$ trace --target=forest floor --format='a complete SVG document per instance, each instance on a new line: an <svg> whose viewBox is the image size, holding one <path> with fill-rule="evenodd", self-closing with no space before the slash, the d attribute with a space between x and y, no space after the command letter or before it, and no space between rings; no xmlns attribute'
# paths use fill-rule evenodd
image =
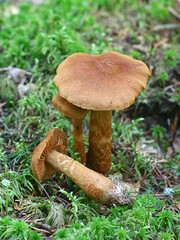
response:
<svg viewBox="0 0 180 240"><path fill-rule="evenodd" d="M149 1L132 0L130 1L106 0L88 1L72 0L49 0L45 1L0 1L0 239L99 239L180 239L180 183L180 43L180 1L169 0ZM134 194L132 205L116 206L104 206L95 202L89 198L66 176L58 172L49 179L41 183L36 180L31 171L31 160L33 149L43 140L50 129L57 127L66 133L68 140L68 156L80 161L74 150L72 131L72 122L52 106L52 98L58 91L53 82L57 66L70 55L77 52L83 52L91 54L100 54L110 51L115 51L145 62L151 71L146 90L140 94L133 105L122 111L113 111L112 118L112 164L107 177L117 178L129 183L141 182L138 193ZM83 120L84 139L86 151L88 151L88 136L90 113Z"/></svg>

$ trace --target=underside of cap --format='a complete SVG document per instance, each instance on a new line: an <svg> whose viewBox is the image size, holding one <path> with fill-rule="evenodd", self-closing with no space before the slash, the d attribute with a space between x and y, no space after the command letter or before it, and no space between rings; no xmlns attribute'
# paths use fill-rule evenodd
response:
<svg viewBox="0 0 180 240"><path fill-rule="evenodd" d="M46 162L46 156L53 150L55 150L61 153L66 154L67 154L66 150L67 146L67 140L66 136L61 130L57 128L54 128L50 130L46 136L46 138L34 149L31 161L32 163L32 170L33 174L37 180L41 182L45 179L50 178L52 174L54 174L57 170L51 166L47 163Z"/></svg>
<svg viewBox="0 0 180 240"><path fill-rule="evenodd" d="M74 119L82 119L87 115L88 111L88 110L83 109L80 107L76 106L69 102L65 99L61 97L59 93L58 93L53 97L52 102L53 106L57 109L64 115L67 117Z"/></svg>
<svg viewBox="0 0 180 240"><path fill-rule="evenodd" d="M83 53L76 53L67 58L65 61L60 64L57 70L57 74L53 80L61 96L71 103L84 109L99 110L121 110L131 105L139 94L145 89L150 72L146 64L141 61L137 60L125 55L114 52L109 52L99 55L91 55Z"/></svg>

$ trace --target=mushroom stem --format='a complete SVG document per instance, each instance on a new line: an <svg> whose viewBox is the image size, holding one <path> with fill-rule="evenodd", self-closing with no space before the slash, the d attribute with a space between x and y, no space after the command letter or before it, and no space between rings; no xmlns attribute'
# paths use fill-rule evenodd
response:
<svg viewBox="0 0 180 240"><path fill-rule="evenodd" d="M84 145L83 136L82 123L82 119L72 119L73 127L73 132L74 142L75 152L79 153L81 159L81 163L83 164L86 164L86 155Z"/></svg>
<svg viewBox="0 0 180 240"><path fill-rule="evenodd" d="M124 200L122 199L124 193L121 194L116 196L113 195L113 190L114 192L116 188L113 182L108 178L88 168L64 154L60 153L56 150L52 150L46 157L46 162L50 165L55 169L60 171L66 175L82 189L86 195L87 195L91 198L100 203L103 204L107 205L113 202L115 203L118 199L121 199L117 202L122 204Z"/></svg>
<svg viewBox="0 0 180 240"><path fill-rule="evenodd" d="M99 172L105 174L107 173L110 167L111 163L111 144L112 140L111 133L111 121L112 111L110 110L108 111L91 111L90 117L89 136L89 150L87 154L87 162L90 167L94 170Z"/></svg>

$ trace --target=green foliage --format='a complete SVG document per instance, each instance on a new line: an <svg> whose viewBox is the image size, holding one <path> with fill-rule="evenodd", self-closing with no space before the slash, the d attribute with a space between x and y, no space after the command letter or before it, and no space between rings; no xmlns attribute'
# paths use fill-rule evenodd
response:
<svg viewBox="0 0 180 240"><path fill-rule="evenodd" d="M171 102L175 104L173 105L177 105L175 106L180 107L180 88L177 88L175 93L171 96L170 101Z"/></svg>
<svg viewBox="0 0 180 240"><path fill-rule="evenodd" d="M54 202L51 202L47 218L46 219L46 223L51 226L52 226L53 229L58 229L64 225L64 206L62 204L58 204ZM47 208L47 205L46 206Z"/></svg>
<svg viewBox="0 0 180 240"><path fill-rule="evenodd" d="M157 125L153 127L152 128L152 137L156 139L158 141L162 141L165 135L166 131L166 129L164 127Z"/></svg>
<svg viewBox="0 0 180 240"><path fill-rule="evenodd" d="M157 84L161 87L165 87L166 82L168 79L168 73L163 71L164 72L162 72L157 76L156 80L156 84Z"/></svg>
<svg viewBox="0 0 180 240"><path fill-rule="evenodd" d="M179 161L180 159L180 150L177 151L176 159Z"/></svg>
<svg viewBox="0 0 180 240"><path fill-rule="evenodd" d="M90 221L93 217L97 216L97 213L95 209L97 204L93 201L89 199L88 198L82 191L81 193L82 197L78 197L72 194L72 192L70 193L66 192L68 191L61 190L59 191L67 196L67 197L71 202L71 207L66 209L65 210L67 215L68 223L74 223L80 220L81 221L82 221L85 223Z"/></svg>
<svg viewBox="0 0 180 240"><path fill-rule="evenodd" d="M68 229L64 228L65 229L62 229L56 232L54 239L68 239L68 235L70 238L69 232L68 234Z"/></svg>
<svg viewBox="0 0 180 240"><path fill-rule="evenodd" d="M122 240L120 239L125 240L130 240L131 239L129 235L127 234L130 232L122 227L120 227L115 233L116 239Z"/></svg>
<svg viewBox="0 0 180 240"><path fill-rule="evenodd" d="M29 228L28 224L27 224L23 221L14 221L6 230L1 236L5 239L10 237L11 239L15 238L13 239L27 239L27 236L26 238Z"/></svg>
<svg viewBox="0 0 180 240"><path fill-rule="evenodd" d="M118 10L122 10L122 9L124 5L124 1L122 0L110 0L112 1L108 0L97 0L96 3L97 7L102 8L102 7L110 11ZM117 8L118 9L114 9L114 7L112 6L116 6Z"/></svg>
<svg viewBox="0 0 180 240"><path fill-rule="evenodd" d="M21 197L26 195L29 191L32 191L33 187L31 182L29 181L27 177L30 175L28 172L24 171L23 174L17 174L17 173L13 171L9 171L6 167L6 171L8 172L0 174L0 183L1 181L0 190L0 195L1 199L0 204L0 214L3 215L4 213L4 208L6 212L7 215L8 211L13 211L14 197L21 199Z"/></svg>
<svg viewBox="0 0 180 240"><path fill-rule="evenodd" d="M117 116L115 115L113 119L112 126L112 136L115 140L116 139L120 136L120 137L124 143L128 143L130 144L133 142L137 143L141 137L142 135L142 128L139 127L140 123L144 120L143 118L139 118L131 121L131 123L126 123L128 122L123 123L117 120L116 119Z"/></svg>
<svg viewBox="0 0 180 240"><path fill-rule="evenodd" d="M31 154L32 150L32 149L36 143L36 140L34 143L30 144L25 143L23 139L20 139L19 142L14 142L14 153L10 154L6 154L2 152L1 151L2 157L0 160L2 159L2 161L0 163L2 166L3 167L7 165L11 170L11 165L13 165L13 169L17 168L16 167L16 164L20 164L19 163L23 164L25 171L25 175L28 174L28 169L26 169L30 166L28 162L30 154Z"/></svg>
<svg viewBox="0 0 180 240"><path fill-rule="evenodd" d="M153 126L152 129L152 136L161 146L165 153L166 155L168 145L166 140L167 136L167 131L164 127L157 125L155 126Z"/></svg>
<svg viewBox="0 0 180 240"><path fill-rule="evenodd" d="M163 21L167 21L168 17L169 19L170 14L167 8L168 6L172 6L176 3L175 2L174 0L168 0L170 1L164 0L160 0L158 1L150 1L150 3L148 7L147 8L147 12L150 16L152 19L157 20Z"/></svg>
<svg viewBox="0 0 180 240"><path fill-rule="evenodd" d="M43 237L42 234L38 233L35 231L31 231L33 230L29 231L29 240L41 240L45 237Z"/></svg>
<svg viewBox="0 0 180 240"><path fill-rule="evenodd" d="M145 168L147 172L149 171L150 167L149 162L143 154L139 153L139 154L137 153L135 144L132 144L132 147L134 155L134 168L137 176L140 177L142 176L143 172L141 174L141 171L144 171Z"/></svg>
<svg viewBox="0 0 180 240"><path fill-rule="evenodd" d="M135 50L134 49L131 53L131 56L135 59L139 60L141 57L141 55L139 51Z"/></svg>
<svg viewBox="0 0 180 240"><path fill-rule="evenodd" d="M3 166L6 160L6 158L4 150L2 146L1 147L1 143L0 144L0 167L2 167L2 164ZM0 142L1 142L1 138L0 137ZM3 142L3 141L2 140L2 142Z"/></svg>
<svg viewBox="0 0 180 240"><path fill-rule="evenodd" d="M173 219L175 219L175 215L171 212L166 210L167 211L162 211L161 213L157 214L157 222L159 227L159 231L162 228L166 229L166 231L168 230L172 233L173 233L174 225Z"/></svg>
<svg viewBox="0 0 180 240"><path fill-rule="evenodd" d="M29 227L29 225L23 221L14 220L8 217L3 218L5 219L0 218L0 235L2 240L8 239L13 240L23 240L21 239L28 240L39 240L43 239L42 235L37 233L36 231L32 231Z"/></svg>
<svg viewBox="0 0 180 240"><path fill-rule="evenodd" d="M177 49L172 49L166 52L165 53L165 63L167 67L175 67L177 64L177 60L178 54L176 50Z"/></svg>
<svg viewBox="0 0 180 240"><path fill-rule="evenodd" d="M112 161L111 170L113 172L122 171L126 172L128 168L128 165L126 161L126 158L121 150L118 150L119 160L120 158L120 163L116 164L115 165Z"/></svg>
<svg viewBox="0 0 180 240"><path fill-rule="evenodd" d="M173 231L175 227L173 221L176 219L174 215L169 213L167 214L162 214L162 215L158 213L160 208L164 203L155 198L151 195L147 196L143 195L135 199L132 209L125 206L115 206L110 209L110 213L106 216L97 217L93 217L89 223L85 224L81 219L76 219L76 223L68 226L68 228L61 229L56 232L54 239L79 239L76 237L81 237L80 239L144 239L153 239L159 237L160 240L163 235L163 231L167 231L169 225ZM159 235L159 227L162 231ZM169 236L174 236L171 232ZM157 216L161 215L160 220ZM154 219L154 215L156 216Z"/></svg>
<svg viewBox="0 0 180 240"><path fill-rule="evenodd" d="M8 212L12 212L13 210L14 198L21 199L21 197L25 196L31 192L33 188L32 181L31 183L32 177L29 171L29 164L27 164L27 160L29 160L29 148L33 146L32 145L28 145L22 140L19 142L15 143L15 146L16 150L14 154L5 155L1 150L1 154L0 163L1 168L5 168L5 172L4 173L0 173L0 183L1 181L0 188L0 215L4 216L4 210L7 216ZM16 166L20 161L24 166L24 170L21 172L16 172L15 170ZM8 167L12 169L13 166L13 170L9 170ZM19 164L18 167L19 169Z"/></svg>
<svg viewBox="0 0 180 240"><path fill-rule="evenodd" d="M105 40L106 35L110 32L109 31L108 29L103 32L102 33L100 29L98 29L97 33L99 37L97 39L91 46L90 53L95 55L98 54L106 52L112 50L109 46L110 41L111 43L111 38L110 38L107 40Z"/></svg>
<svg viewBox="0 0 180 240"><path fill-rule="evenodd" d="M9 196L9 189L10 181L6 179L3 179L1 182L2 186L6 187L7 194L6 197L6 215L8 215L8 212L9 208L8 210Z"/></svg>
<svg viewBox="0 0 180 240"><path fill-rule="evenodd" d="M48 199L42 200L42 198L38 197L34 198L30 198L27 200L26 201L23 205L24 209L25 207L25 212L31 212L34 217L36 218L40 218L40 219L45 217L47 216L47 212L51 207L51 199Z"/></svg>
<svg viewBox="0 0 180 240"><path fill-rule="evenodd" d="M117 12L122 11L129 7L138 6L139 8L139 1L135 0L123 1L125 0L98 0L94 1L94 3L95 7L99 8L103 8L110 12ZM115 6L117 7L114 7Z"/></svg>
<svg viewBox="0 0 180 240"><path fill-rule="evenodd" d="M0 75L0 99L1 101L5 101L9 102L14 99L17 99L18 94L17 91L16 87L10 78L6 76L5 77L1 77ZM3 90L6 89L6 91Z"/></svg>
<svg viewBox="0 0 180 240"><path fill-rule="evenodd" d="M179 111L180 101L179 95L180 91L179 92L179 87L176 81L172 79L178 77L177 75L176 77L176 67L177 69L180 63L180 59L175 45L173 47L165 49L163 55L163 60L159 59L158 64L158 65L154 74L154 75L149 82L149 89L153 89L151 95L152 96L148 99L147 97L145 98L144 99L148 105L155 113L158 108L160 116L161 115L168 115L170 116L174 115L174 111Z"/></svg>
<svg viewBox="0 0 180 240"><path fill-rule="evenodd" d="M160 240L173 240L174 239L174 235L168 232L160 232L157 239Z"/></svg>
<svg viewBox="0 0 180 240"><path fill-rule="evenodd" d="M3 22L0 37L0 45L3 46L3 54L0 59L0 66L3 66L4 59L6 59L6 64L27 69L34 64L34 61L38 58L40 62L40 66L44 69L48 70L51 72L55 70L60 61L64 59L68 55L78 51L85 51L78 35L75 30L78 26L88 4L88 1L83 3L76 1L77 5L74 5L72 0L67 1L46 1L40 8L34 7L27 3L24 3L19 6L19 14L11 15ZM90 17L85 20L84 26L87 22L91 22ZM12 22L14 30L12 32ZM8 63L7 59L11 60Z"/></svg>

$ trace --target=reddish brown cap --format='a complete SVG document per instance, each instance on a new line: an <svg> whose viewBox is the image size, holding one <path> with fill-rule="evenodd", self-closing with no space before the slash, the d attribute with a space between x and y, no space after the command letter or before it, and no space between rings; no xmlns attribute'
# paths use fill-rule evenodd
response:
<svg viewBox="0 0 180 240"><path fill-rule="evenodd" d="M46 138L34 149L31 161L32 163L32 170L33 174L37 180L41 182L42 181L45 179L50 178L52 174L54 174L57 170L51 166L46 162L46 156L53 150L55 150L61 153L66 154L67 154L66 150L67 146L67 140L66 136L61 130L57 128L54 128L50 130L46 136Z"/></svg>
<svg viewBox="0 0 180 240"><path fill-rule="evenodd" d="M65 99L61 97L59 93L58 93L53 97L52 102L53 106L57 109L64 115L67 117L74 119L82 119L87 115L88 111L89 110L83 109L81 108L76 106L69 102Z"/></svg>
<svg viewBox="0 0 180 240"><path fill-rule="evenodd" d="M99 55L91 55L83 53L76 53L70 56L63 62L59 66L57 70L57 74L53 80L61 96L66 99L71 103L84 109L101 110L121 110L131 105L135 99L146 87L146 85L150 72L146 64L141 61L137 60L125 55L114 52L109 52Z"/></svg>

